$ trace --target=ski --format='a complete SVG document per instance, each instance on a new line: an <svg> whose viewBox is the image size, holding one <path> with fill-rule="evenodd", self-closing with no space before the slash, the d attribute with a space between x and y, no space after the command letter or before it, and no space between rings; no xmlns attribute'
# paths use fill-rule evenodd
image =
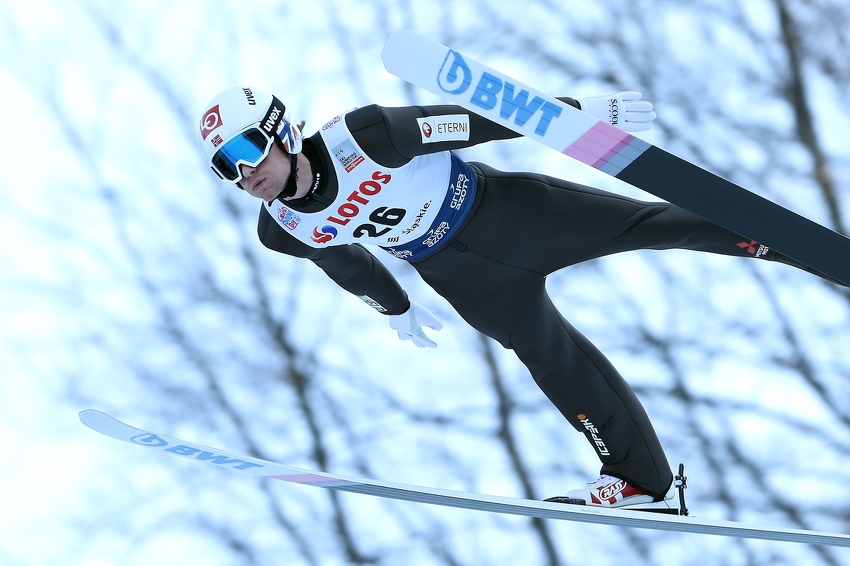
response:
<svg viewBox="0 0 850 566"><path fill-rule="evenodd" d="M741 245L757 250L760 243L846 284L850 284L850 239L712 173L514 79L448 47L425 38L409 30L403 30L390 35L382 52L383 65L391 73L413 84L602 171L623 181L697 214L747 238Z"/></svg>
<svg viewBox="0 0 850 566"><path fill-rule="evenodd" d="M466 509L532 517L657 530L833 546L850 546L850 535L749 525L728 521L695 518L691 516L673 515L528 500L499 496L478 494L359 478L309 470L241 455L140 429L124 423L100 411L90 409L80 412L81 422L93 430L106 436L158 452L179 456L248 476L258 476L276 480L386 498Z"/></svg>

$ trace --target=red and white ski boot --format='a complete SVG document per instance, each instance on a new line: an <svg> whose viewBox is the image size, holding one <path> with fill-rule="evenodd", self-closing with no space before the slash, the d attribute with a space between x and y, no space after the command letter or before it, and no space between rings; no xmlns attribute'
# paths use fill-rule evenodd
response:
<svg viewBox="0 0 850 566"><path fill-rule="evenodd" d="M639 510L678 514L679 510L671 506L668 501L673 498L673 493L668 494L664 500L656 501L653 497L642 492L624 480L603 474L596 480L579 489L570 490L565 496L553 497L545 500L552 502L634 510Z"/></svg>

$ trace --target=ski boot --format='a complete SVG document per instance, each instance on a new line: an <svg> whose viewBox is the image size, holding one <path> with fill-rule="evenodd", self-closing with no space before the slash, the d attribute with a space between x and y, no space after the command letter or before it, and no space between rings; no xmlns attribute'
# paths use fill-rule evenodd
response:
<svg viewBox="0 0 850 566"><path fill-rule="evenodd" d="M544 501L578 505L584 505L682 515L688 515L688 510L685 504L684 495L687 479L684 475L684 465L680 463L679 472L675 477L674 486L679 494L679 501L680 505L678 509L670 504L675 494L668 492L664 499L657 501L651 496L642 492L624 480L603 474L598 479L582 488L569 491L566 495L549 498Z"/></svg>

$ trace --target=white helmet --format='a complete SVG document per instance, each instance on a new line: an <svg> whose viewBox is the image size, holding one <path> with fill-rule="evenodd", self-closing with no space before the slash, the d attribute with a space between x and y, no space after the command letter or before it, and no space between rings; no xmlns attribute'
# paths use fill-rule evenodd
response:
<svg viewBox="0 0 850 566"><path fill-rule="evenodd" d="M239 165L244 164L255 167L267 156L273 143L277 143L294 161L302 146L302 134L297 126L293 124L284 104L270 92L258 88L234 87L220 93L210 101L200 120L197 135L198 142L206 162L221 179L238 184L242 177Z"/></svg>

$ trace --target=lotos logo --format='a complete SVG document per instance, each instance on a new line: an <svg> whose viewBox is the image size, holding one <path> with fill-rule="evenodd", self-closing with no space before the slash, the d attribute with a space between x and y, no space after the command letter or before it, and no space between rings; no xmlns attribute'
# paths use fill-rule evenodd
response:
<svg viewBox="0 0 850 566"><path fill-rule="evenodd" d="M370 197L374 196L382 190L382 186L388 183L392 178L390 174L383 173L380 171L374 171L370 180L363 181L355 191L350 194L344 203L339 206L336 212L337 216L328 216L327 220L334 223L345 226L354 217L360 214L361 210L360 205L367 205L370 201Z"/></svg>
<svg viewBox="0 0 850 566"><path fill-rule="evenodd" d="M201 120L201 137L205 140L209 134L223 124L220 114L219 105L217 104L205 113Z"/></svg>
<svg viewBox="0 0 850 566"><path fill-rule="evenodd" d="M503 121L515 116L513 122L521 128L536 114L540 115L534 133L540 136L545 136L551 121L561 115L562 108L538 95L529 100L530 92L521 88L517 93L517 86L486 71L481 74L469 99L470 103L494 114L498 106L498 117ZM451 95L460 95L469 90L473 81L473 72L459 53L450 49L438 73L437 81L440 89Z"/></svg>
<svg viewBox="0 0 850 566"><path fill-rule="evenodd" d="M317 227L313 229L313 233L312 240L318 243L326 243L330 241L336 237L338 233L337 229L332 226L326 225L320 229Z"/></svg>

